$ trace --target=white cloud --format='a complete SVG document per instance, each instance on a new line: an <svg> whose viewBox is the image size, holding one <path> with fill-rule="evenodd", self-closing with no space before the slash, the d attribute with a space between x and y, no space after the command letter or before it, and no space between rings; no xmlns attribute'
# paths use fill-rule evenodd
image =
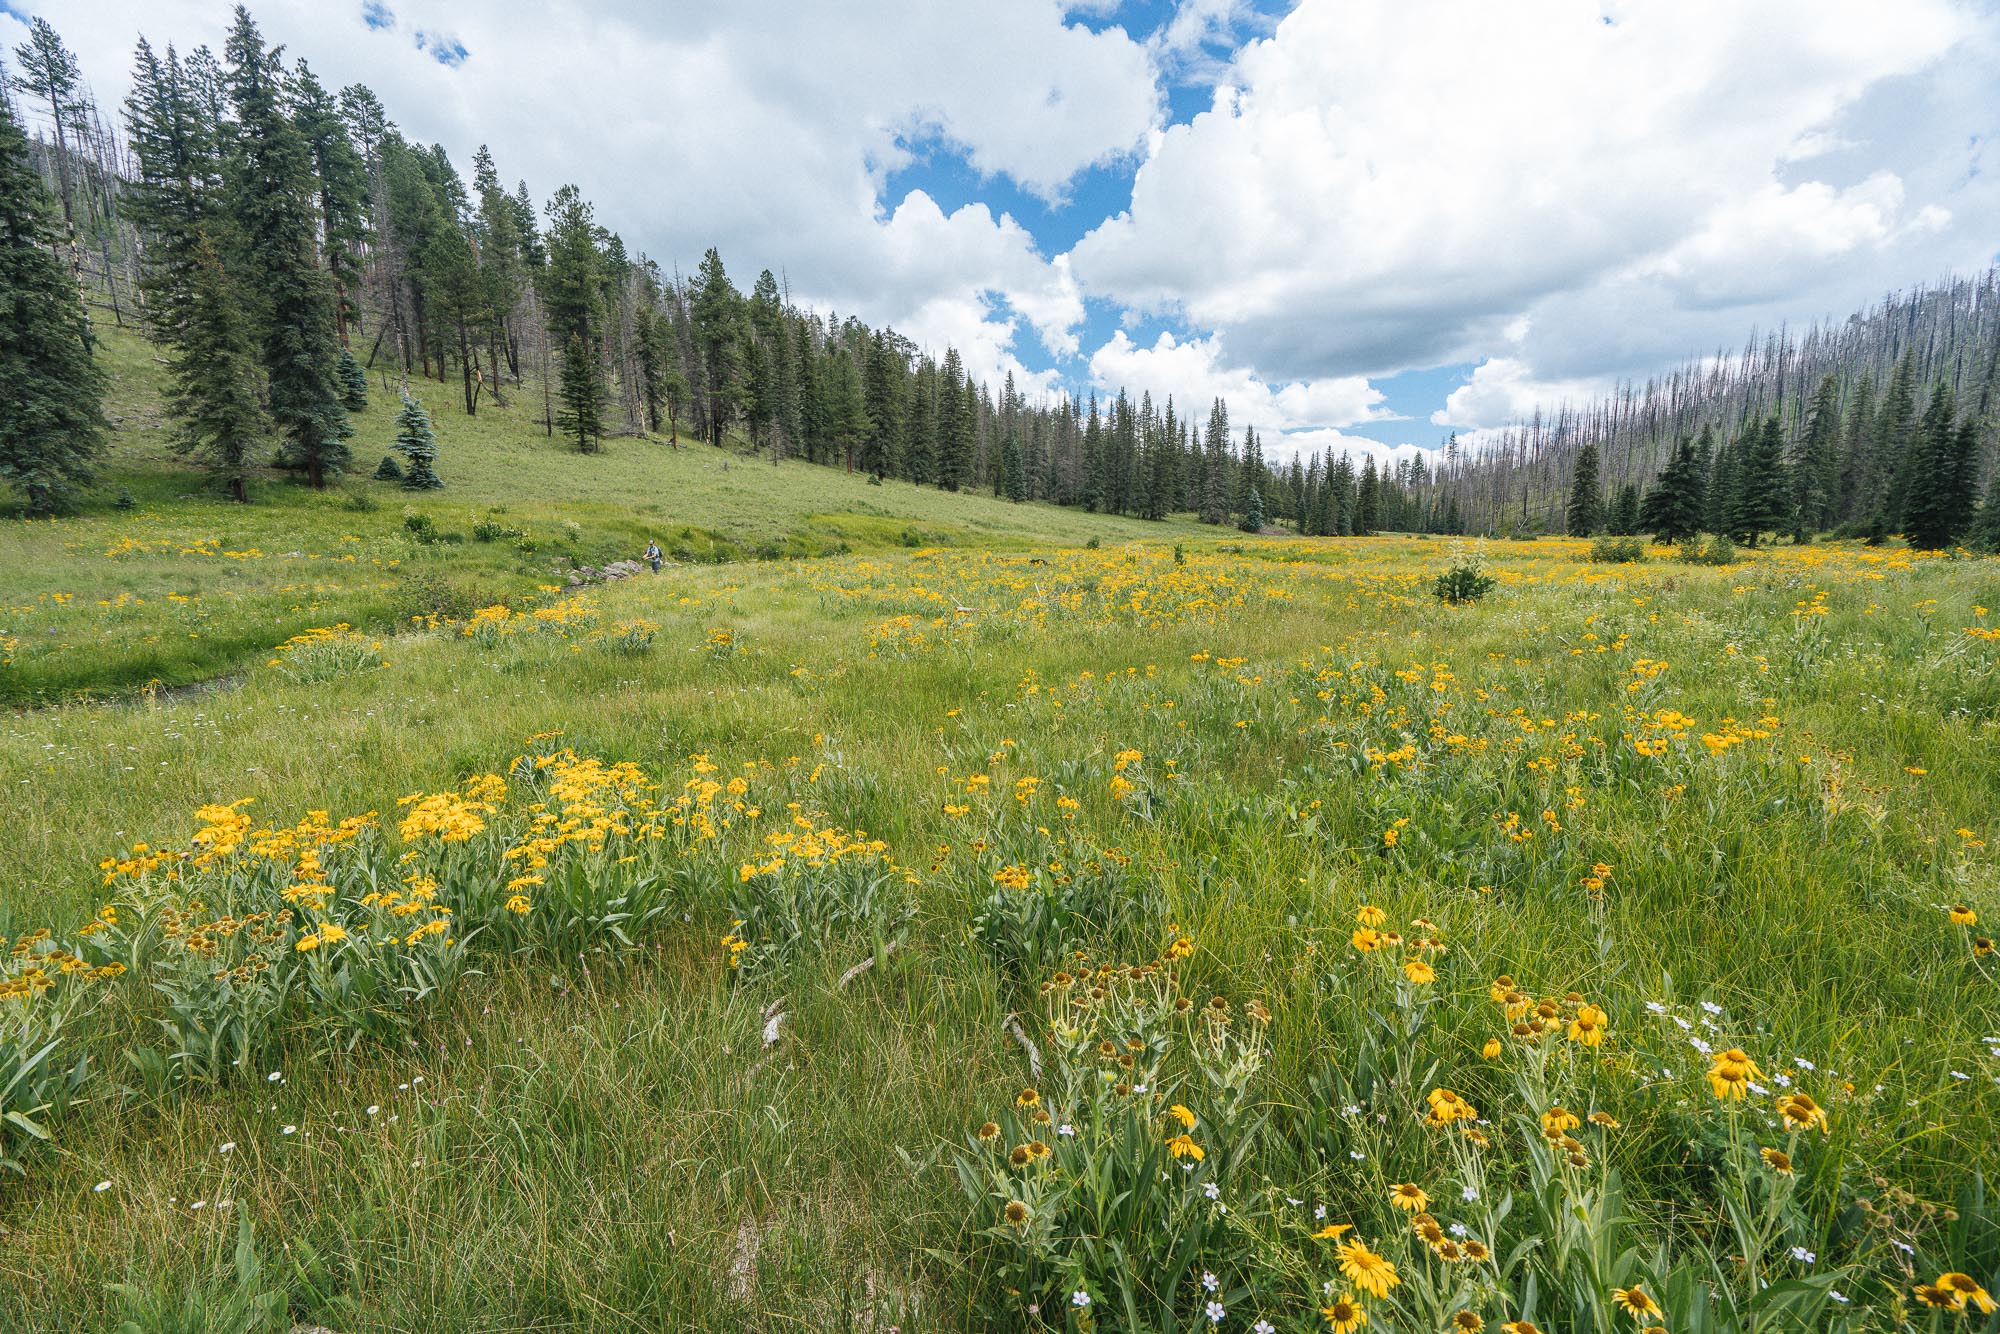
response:
<svg viewBox="0 0 2000 1334"><path fill-rule="evenodd" d="M1538 406L1546 408L1565 403L1583 403L1609 390L1611 382L1599 379L1553 380L1537 379L1528 363L1517 358L1493 357L1477 366L1468 382L1449 393L1443 408L1432 414L1430 420L1438 426L1469 428L1495 428L1527 419Z"/></svg>
<svg viewBox="0 0 2000 1334"><path fill-rule="evenodd" d="M1092 383L1113 394L1122 387L1135 395L1149 389L1159 401L1170 395L1181 412L1203 419L1212 401L1220 396L1228 405L1234 427L1254 426L1265 435L1311 427L1340 427L1383 418L1382 393L1358 375L1278 384L1267 382L1250 368L1227 363L1220 338L1182 339L1162 331L1150 347L1134 343L1122 329L1092 355L1089 364Z"/></svg>
<svg viewBox="0 0 2000 1334"><path fill-rule="evenodd" d="M1071 354L1083 308L1065 260L1048 258L1013 220L977 204L945 214L921 191L883 201L889 174L934 148L963 155L973 169L1054 199L1081 169L1138 151L1161 113L1153 56L1122 30L1071 23L1056 0L1006 0L962 7L919 0L863 0L835 7L766 0L706 7L619 0L549 6L539 0L382 0L370 13L359 0L259 0L254 11L267 39L309 59L325 83L368 82L411 138L443 142L463 171L478 143L490 143L505 179L525 177L539 199L572 181L597 205L598 220L665 264L686 268L717 244L741 286L763 265L787 273L794 295L923 337L983 324L968 360L986 375L1020 369L1016 332ZM40 0L36 7L72 45L106 109L115 109L127 89L133 48L142 30L157 47L221 46L230 12L219 0ZM0 12L0 40L10 52L25 26Z"/></svg>
<svg viewBox="0 0 2000 1334"><path fill-rule="evenodd" d="M1709 340L1744 333L1742 309L1811 287L1865 301L1883 291L1885 270L1907 280L1991 250L1966 196L1991 201L1991 173L1968 171L1983 150L1976 129L2000 128L1989 80L1975 93L1992 18L1943 0L1765 0L1749 6L1734 0L1556 0L1527 8L1470 0L1305 0L1268 38L1245 47L1210 110L1156 136L1127 212L1106 221L1072 251L1084 292L1223 334L1234 355L1269 380L1374 373L1496 355L1520 315L1537 315L1525 356L1554 340L1569 373L1590 363L1590 345L1633 360L1597 360L1596 371L1682 354L1691 326ZM1968 90L1922 149L1850 113L1917 73L1933 81L1943 61ZM1920 163L1943 157L1917 190ZM1543 304L1566 298L1558 323Z"/></svg>

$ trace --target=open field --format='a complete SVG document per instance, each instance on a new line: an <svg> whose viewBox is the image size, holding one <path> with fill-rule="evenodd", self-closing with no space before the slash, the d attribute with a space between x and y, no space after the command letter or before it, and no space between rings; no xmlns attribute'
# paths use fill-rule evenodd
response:
<svg viewBox="0 0 2000 1334"><path fill-rule="evenodd" d="M1441 606L1427 585L1455 556L1438 540L1136 542L1107 522L1101 550L1057 549L1096 519L891 489L934 524L1007 523L1003 544L686 568L369 644L336 638L270 657L299 622L274 617L230 692L39 708L1 719L7 933L51 984L7 1003L16 1045L62 1028L44 1083L90 1052L73 1104L0 1141L26 1172L0 1186L0 1327L222 1328L231 1301L342 1329L1338 1328L1351 1298L1377 1330L1441 1330L1460 1311L1555 1331L1628 1328L1615 1289L1659 1301L1671 1330L1930 1329L1912 1288L1950 1269L1994 1285L2000 1234L1983 1186L2000 1166L2000 1004L1979 942L2000 910L1993 800L2000 774L2000 563L1841 547L1786 547L1727 568L1585 564L1582 542L1477 543L1500 587L1475 606ZM98 540L51 548L43 586L89 588L107 566ZM808 495L847 485L836 473L782 469ZM296 613L312 626L355 617L333 596ZM361 546L396 552L386 502ZM347 518L288 496L271 513ZM54 529L109 534L127 515Z"/></svg>
<svg viewBox="0 0 2000 1334"><path fill-rule="evenodd" d="M270 647L308 628L343 623L380 634L417 616L538 599L576 565L636 558L651 538L677 563L785 558L921 546L1075 544L1193 535L1194 524L1161 525L886 482L792 461L777 467L735 451L658 438L612 439L598 455L582 456L543 435L539 391L532 381L498 409L488 399L474 418L463 416L456 386L424 381L412 386L437 421L444 492L413 493L370 477L394 439L397 396L376 376L369 407L355 417L355 473L318 495L275 474L254 488L255 505L238 506L209 491L171 448L163 418L155 349L135 334L100 328L115 386L106 406L119 430L93 506L70 518L7 525L0 533L0 704L176 687L235 672L267 658ZM427 519L442 541L415 542L404 521L411 513Z"/></svg>

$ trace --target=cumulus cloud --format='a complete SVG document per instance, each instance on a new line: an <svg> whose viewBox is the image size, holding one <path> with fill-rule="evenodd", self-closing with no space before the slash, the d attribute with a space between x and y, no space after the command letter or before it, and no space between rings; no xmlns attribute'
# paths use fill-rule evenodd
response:
<svg viewBox="0 0 2000 1334"><path fill-rule="evenodd" d="M1182 338L1163 330L1150 346L1136 343L1120 329L1089 358L1091 383L1106 393L1151 391L1161 407L1170 395L1179 412L1201 424L1216 397L1227 403L1234 432L1253 425L1264 439L1267 452L1284 458L1301 451L1319 452L1329 447L1387 454L1394 450L1367 438L1344 434L1337 428L1390 418L1382 393L1360 375L1271 383L1253 369L1228 360L1219 337Z"/></svg>
<svg viewBox="0 0 2000 1334"><path fill-rule="evenodd" d="M1277 379L1378 373L1491 356L1516 318L1534 312L1537 336L1556 331L1541 303L1600 290L1631 303L1575 301L1565 308L1567 336L1588 344L1612 324L1659 323L1673 337L1687 326L1659 315L1747 307L1780 294L1806 270L1836 270L1857 301L1879 293L1886 257L1908 278L1912 255L1974 255L1972 214L1946 196L1973 190L1963 116L1952 120L1957 176L1908 189L1911 163L1892 141L1872 144L1888 161L1856 163L1853 145L1876 137L1847 119L1866 96L1954 58L1969 74L1984 65L1987 18L1945 0L1769 0L1765 3L1565 0L1529 7L1451 0L1423 4L1306 0L1267 38L1243 49L1209 111L1160 133L1135 183L1131 207L1079 242L1072 255L1085 293L1222 333L1242 361ZM1626 329L1632 356L1679 355L1685 347L1640 346ZM1975 114L1995 120L1990 90Z"/></svg>
<svg viewBox="0 0 2000 1334"><path fill-rule="evenodd" d="M1450 392L1443 407L1431 415L1431 421L1438 426L1465 428L1492 428L1527 419L1538 407L1547 408L1564 403L1583 403L1609 390L1611 382L1603 379L1550 380L1537 378L1530 364L1516 357L1491 357L1476 367L1467 383Z"/></svg>

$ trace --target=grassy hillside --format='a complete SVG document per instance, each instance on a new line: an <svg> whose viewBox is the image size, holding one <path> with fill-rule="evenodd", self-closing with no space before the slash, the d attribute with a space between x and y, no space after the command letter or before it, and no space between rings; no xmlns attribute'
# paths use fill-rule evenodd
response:
<svg viewBox="0 0 2000 1334"><path fill-rule="evenodd" d="M241 507L220 498L172 450L160 403L161 370L151 345L135 334L107 328L104 353L114 378L108 408L118 431L93 502L79 515L50 522L0 522L0 704L182 685L240 671L306 628L342 622L383 634L419 616L542 597L573 566L635 557L655 539L679 566L721 560L775 559L902 547L1070 545L1191 535L1196 524L1154 524L925 489L801 463L773 466L736 451L654 438L612 439L601 454L583 457L543 434L537 385L466 418L456 383L412 386L436 417L446 491L418 495L369 477L393 442L396 396L377 375L369 408L355 419L356 474L318 495L273 473L255 487L255 504ZM441 542L417 543L404 523L411 513L427 518Z"/></svg>
<svg viewBox="0 0 2000 1334"><path fill-rule="evenodd" d="M27 1172L0 1182L0 1328L222 1328L232 1301L343 1330L1183 1328L1319 1330L1352 1298L1377 1330L1440 1330L1459 1310L1554 1331L1627 1328L1613 1289L1657 1297L1673 1330L1903 1329L1913 1284L1950 1268L1993 1287L2000 1237L1981 1183L2000 1167L2000 1006L1979 940L2000 909L1992 793L2000 788L2000 562L1791 547L1727 568L1592 565L1572 541L1481 545L1498 588L1473 607L1440 606L1428 580L1462 553L1419 540L1144 543L1086 516L850 485L838 474L780 468L801 509L768 529L706 518L661 487L661 506L723 532L789 532L873 498L991 545L677 568L506 617L435 625L379 650L336 635L269 658L276 624L230 694L37 708L3 721L5 935L54 928L13 957L14 976L59 943L89 966L0 1013L93 1058L73 1104L0 1142ZM153 494L144 511L56 526L49 586L116 569L96 535L208 517ZM600 462L539 458L550 484L593 466L729 485L769 473L635 441ZM401 548L385 502L344 587L292 614L324 625L357 585L406 578L387 563L482 558ZM346 512L282 491L267 510L334 531ZM1426 1242L1389 1194L1407 1183L1457 1249ZM508 513L542 526L585 509L513 495ZM1788 1129L1777 1101L1802 1092L1828 1119ZM1007 548L1104 534L1103 549ZM190 556L188 570L265 569Z"/></svg>

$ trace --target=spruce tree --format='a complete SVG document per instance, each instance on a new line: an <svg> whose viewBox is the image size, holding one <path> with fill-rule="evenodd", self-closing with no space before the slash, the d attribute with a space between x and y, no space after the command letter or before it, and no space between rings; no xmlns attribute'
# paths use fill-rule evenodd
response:
<svg viewBox="0 0 2000 1334"><path fill-rule="evenodd" d="M603 417L607 394L601 355L602 307L597 281L599 258L591 209L574 186L562 186L548 206L547 264L543 280L548 335L560 356L558 428L583 453L598 452L604 428Z"/></svg>
<svg viewBox="0 0 2000 1334"><path fill-rule="evenodd" d="M374 480L388 482L401 482L405 475L403 470L392 455L385 454L372 475Z"/></svg>
<svg viewBox="0 0 2000 1334"><path fill-rule="evenodd" d="M1940 379L1933 391L1907 458L1907 482L1903 511L1904 530L1911 546L1921 550L1944 549L1965 533L1973 518L1977 457L1976 427L1971 423L1958 424L1955 398L1947 383Z"/></svg>
<svg viewBox="0 0 2000 1334"><path fill-rule="evenodd" d="M1881 404L1869 445L1865 486L1864 512L1882 517L1892 530L1902 524L1902 504L1909 473L1906 460L1915 442L1918 421L1915 403L1915 366L1913 354L1906 352L1897 364Z"/></svg>
<svg viewBox="0 0 2000 1334"><path fill-rule="evenodd" d="M1606 525L1611 533L1622 536L1636 535L1640 530L1640 493L1637 484L1629 483L1619 489L1609 512Z"/></svg>
<svg viewBox="0 0 2000 1334"><path fill-rule="evenodd" d="M1352 530L1354 536L1370 536L1377 530L1381 522L1380 481L1375 456L1371 454L1365 458L1356 486Z"/></svg>
<svg viewBox="0 0 2000 1334"><path fill-rule="evenodd" d="M1791 465L1793 532L1795 541L1801 541L1828 526L1832 520L1839 480L1838 443L1840 428L1839 384L1835 376L1828 372L1816 390L1808 414L1807 424L1795 447Z"/></svg>
<svg viewBox="0 0 2000 1334"><path fill-rule="evenodd" d="M107 429L101 405L106 376L93 359L94 341L77 286L56 256L52 201L29 160L27 141L0 81L0 477L21 491L30 513L47 514L69 503L78 487L89 481Z"/></svg>
<svg viewBox="0 0 2000 1334"><path fill-rule="evenodd" d="M261 297L260 340L271 416L286 441L280 462L304 472L314 489L321 489L351 461L345 440L353 433L340 399L333 288L327 273L318 263L319 223L313 203L315 180L308 146L288 112L279 53L267 49L247 10L239 5L226 49L229 92L237 127L225 171L225 200L241 256L231 267L239 291Z"/></svg>
<svg viewBox="0 0 2000 1334"><path fill-rule="evenodd" d="M1003 446L999 489L1007 500L1018 502L1027 499L1027 483L1023 447L1019 434L1015 432L1008 435Z"/></svg>
<svg viewBox="0 0 2000 1334"><path fill-rule="evenodd" d="M1566 513L1566 530L1570 536L1588 536L1600 530L1604 524L1604 510L1601 493L1600 452L1595 441L1584 445L1577 455Z"/></svg>
<svg viewBox="0 0 2000 1334"><path fill-rule="evenodd" d="M1682 436L1669 461L1647 494L1641 511L1639 527L1652 533L1662 543L1677 544L1697 535L1701 531L1705 518L1699 456L1689 439Z"/></svg>
<svg viewBox="0 0 2000 1334"><path fill-rule="evenodd" d="M1247 494L1245 504L1245 516L1240 525L1243 532L1254 534L1261 533L1265 525L1265 512L1260 488L1253 484Z"/></svg>
<svg viewBox="0 0 2000 1334"><path fill-rule="evenodd" d="M1975 549L1991 554L2000 554L2000 472L1996 472L1989 486L1982 504L1971 526L1969 541Z"/></svg>
<svg viewBox="0 0 2000 1334"><path fill-rule="evenodd" d="M361 282L361 253L369 237L370 184L363 161L353 145L341 107L301 60L296 65L291 91L295 109L295 123L306 144L312 166L323 255L334 290L336 332L343 349L346 345L357 309L356 298Z"/></svg>
<svg viewBox="0 0 2000 1334"><path fill-rule="evenodd" d="M1702 527L1708 532L1723 535L1733 532L1733 516L1738 491L1739 473L1739 457L1743 442L1726 442L1715 448L1709 465L1705 471L1703 517Z"/></svg>
<svg viewBox="0 0 2000 1334"><path fill-rule="evenodd" d="M216 144L180 58L170 46L163 61L142 38L138 46L133 89L126 102L127 141L136 170L125 185L124 212L137 229L141 242L139 288L145 300L144 318L155 339L171 348L188 317L204 230L213 232L215 202L212 181Z"/></svg>
<svg viewBox="0 0 2000 1334"><path fill-rule="evenodd" d="M1783 433L1779 418L1774 413L1760 427L1745 432L1737 458L1736 494L1730 514L1730 533L1756 547L1761 533L1783 529L1789 516L1789 487L1785 470Z"/></svg>
<svg viewBox="0 0 2000 1334"><path fill-rule="evenodd" d="M406 393L396 420L398 429L394 445L408 460L409 465L402 479L402 488L413 491L441 489L444 484L435 471L437 448L431 419L423 407Z"/></svg>
<svg viewBox="0 0 2000 1334"><path fill-rule="evenodd" d="M1218 525L1226 521L1228 514L1228 480L1229 468L1227 407L1219 397L1213 400L1209 419L1204 459L1201 499L1199 517L1201 522Z"/></svg>
<svg viewBox="0 0 2000 1334"><path fill-rule="evenodd" d="M368 384L367 375L348 347L343 346L340 351L338 363L338 376L341 387L341 405L350 412L358 412L366 408L368 399Z"/></svg>
<svg viewBox="0 0 2000 1334"><path fill-rule="evenodd" d="M705 253L694 281L691 304L696 343L701 355L702 375L701 391L703 417L709 442L719 447L736 403L735 387L740 373L742 332L741 297L729 279L716 248L710 247Z"/></svg>
<svg viewBox="0 0 2000 1334"><path fill-rule="evenodd" d="M175 419L174 444L177 452L195 457L232 500L248 502L247 481L271 429L262 405L255 352L239 294L228 278L216 247L203 235L196 250L191 302L180 335L171 348L167 403Z"/></svg>

